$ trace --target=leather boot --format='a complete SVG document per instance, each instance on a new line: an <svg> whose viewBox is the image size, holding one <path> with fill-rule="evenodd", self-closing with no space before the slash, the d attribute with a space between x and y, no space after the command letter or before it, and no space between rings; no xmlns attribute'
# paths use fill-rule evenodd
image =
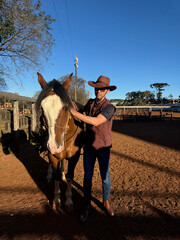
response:
<svg viewBox="0 0 180 240"><path fill-rule="evenodd" d="M91 215L92 210L91 205L87 205L84 209L80 217L80 221L82 222L86 222L88 220L90 213Z"/></svg>
<svg viewBox="0 0 180 240"><path fill-rule="evenodd" d="M108 201L104 201L104 206L107 214L111 216L114 216L114 212L111 206L110 205L109 201L107 200Z"/></svg>

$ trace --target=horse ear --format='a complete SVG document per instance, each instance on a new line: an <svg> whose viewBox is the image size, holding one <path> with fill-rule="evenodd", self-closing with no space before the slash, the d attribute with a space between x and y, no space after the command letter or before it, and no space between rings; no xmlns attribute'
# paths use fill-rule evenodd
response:
<svg viewBox="0 0 180 240"><path fill-rule="evenodd" d="M38 74L38 81L42 88L44 88L47 84L47 83L40 73L36 73Z"/></svg>
<svg viewBox="0 0 180 240"><path fill-rule="evenodd" d="M64 88L68 91L72 82L72 77L73 73L70 74L70 75L63 84L62 84Z"/></svg>

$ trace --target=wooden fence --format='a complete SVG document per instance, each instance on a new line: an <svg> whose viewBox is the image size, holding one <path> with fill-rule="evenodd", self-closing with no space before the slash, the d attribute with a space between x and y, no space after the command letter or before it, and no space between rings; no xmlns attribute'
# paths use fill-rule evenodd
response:
<svg viewBox="0 0 180 240"><path fill-rule="evenodd" d="M37 118L35 108L35 103L36 99L35 98L31 98L20 96L17 94L10 93L4 92L0 92L0 141L1 145L4 149L3 150L11 147L11 145L15 145L13 147L18 151L19 146L21 142L30 140L31 132L35 131L37 123ZM27 107L28 104L28 109Z"/></svg>
<svg viewBox="0 0 180 240"><path fill-rule="evenodd" d="M120 119L126 121L132 121L151 120L162 120L166 118L167 120L167 118L172 120L173 114L173 112L170 106L117 106L116 108L116 112L115 119Z"/></svg>

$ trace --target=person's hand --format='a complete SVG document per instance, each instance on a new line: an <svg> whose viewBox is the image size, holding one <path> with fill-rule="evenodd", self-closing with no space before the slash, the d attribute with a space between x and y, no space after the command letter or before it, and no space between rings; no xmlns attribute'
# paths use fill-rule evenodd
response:
<svg viewBox="0 0 180 240"><path fill-rule="evenodd" d="M76 111L73 107L72 107L71 106L70 111L75 117Z"/></svg>

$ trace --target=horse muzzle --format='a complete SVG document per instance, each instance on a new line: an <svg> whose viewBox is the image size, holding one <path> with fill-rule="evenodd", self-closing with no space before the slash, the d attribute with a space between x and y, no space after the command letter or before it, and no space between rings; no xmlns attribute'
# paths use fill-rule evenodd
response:
<svg viewBox="0 0 180 240"><path fill-rule="evenodd" d="M64 150L64 146L62 145L57 146L56 144L52 144L48 142L47 145L47 147L52 154L60 153Z"/></svg>

